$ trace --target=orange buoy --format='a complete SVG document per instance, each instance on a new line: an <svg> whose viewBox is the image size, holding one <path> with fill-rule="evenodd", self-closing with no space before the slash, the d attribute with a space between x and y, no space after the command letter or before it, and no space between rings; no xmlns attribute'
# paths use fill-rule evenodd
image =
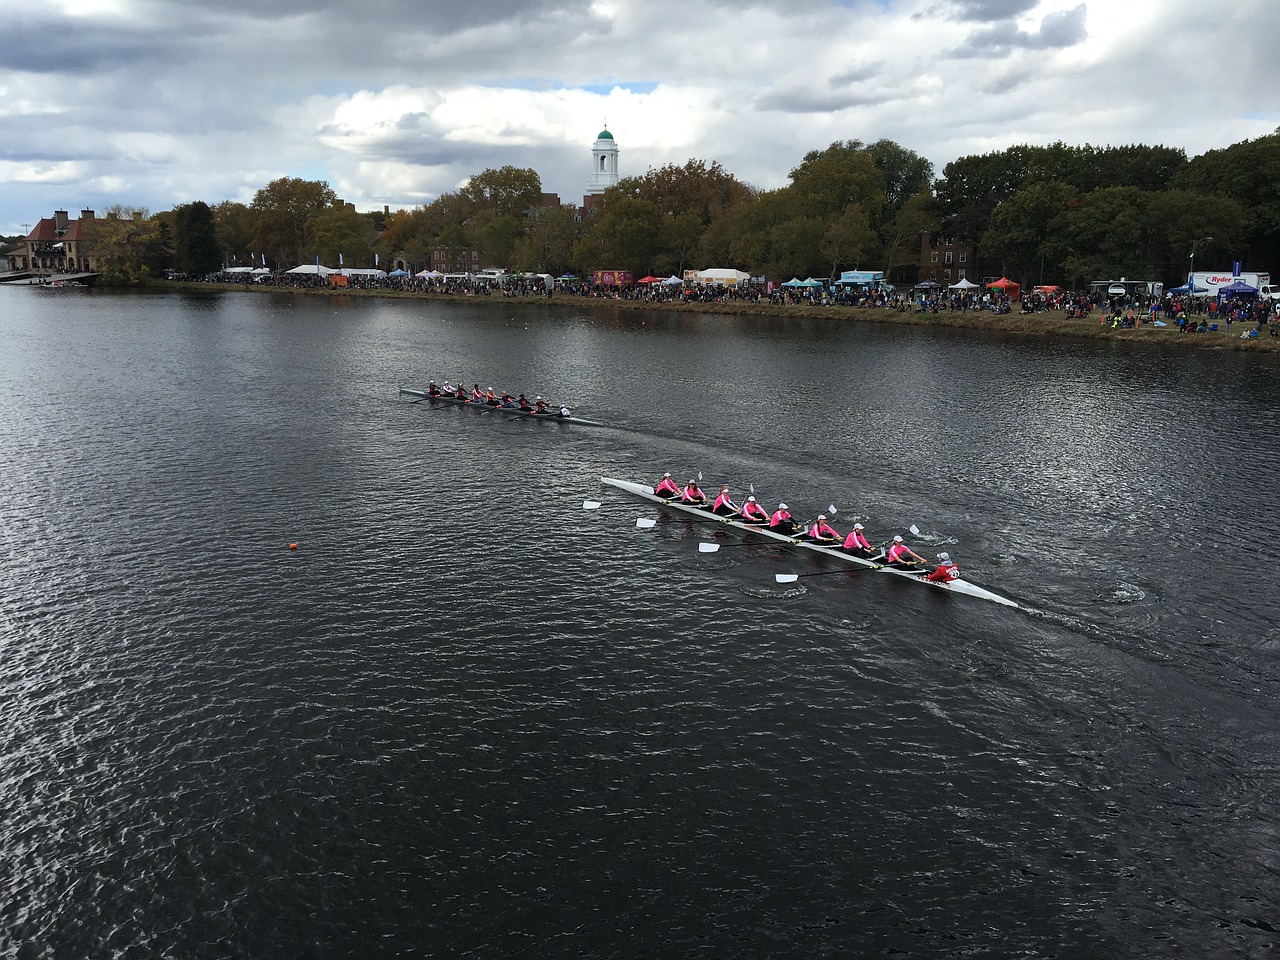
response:
<svg viewBox="0 0 1280 960"><path fill-rule="evenodd" d="M292 550L297 550L297 543L292 541L289 545L289 549Z"/></svg>

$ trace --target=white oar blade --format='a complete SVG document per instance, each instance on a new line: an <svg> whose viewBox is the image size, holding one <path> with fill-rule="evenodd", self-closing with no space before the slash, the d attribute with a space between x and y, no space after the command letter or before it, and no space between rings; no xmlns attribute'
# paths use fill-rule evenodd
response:
<svg viewBox="0 0 1280 960"><path fill-rule="evenodd" d="M601 502L592 500L585 500L582 505L584 510L593 510L597 509L601 506Z"/></svg>
<svg viewBox="0 0 1280 960"><path fill-rule="evenodd" d="M829 505L828 510L828 515L834 515L838 512L837 507L833 505Z"/></svg>
<svg viewBox="0 0 1280 960"><path fill-rule="evenodd" d="M913 524L908 528L910 533L914 536L919 536L921 532L916 525Z"/></svg>
<svg viewBox="0 0 1280 960"><path fill-rule="evenodd" d="M780 574L775 574L775 580L779 583L791 583L796 582L799 578L799 574L785 573Z"/></svg>
<svg viewBox="0 0 1280 960"><path fill-rule="evenodd" d="M654 527L656 525L657 521L653 519L641 518L636 519L636 527L640 529L646 529Z"/></svg>
<svg viewBox="0 0 1280 960"><path fill-rule="evenodd" d="M698 551L701 553L716 553L720 548L720 543L700 542L698 545Z"/></svg>

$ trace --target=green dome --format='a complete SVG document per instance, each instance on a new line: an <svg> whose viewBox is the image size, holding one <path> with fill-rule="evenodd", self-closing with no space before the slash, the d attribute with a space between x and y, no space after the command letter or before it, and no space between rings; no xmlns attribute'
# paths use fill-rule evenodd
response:
<svg viewBox="0 0 1280 960"><path fill-rule="evenodd" d="M612 134L606 128L599 133L597 137L598 140L612 140L613 138Z"/></svg>

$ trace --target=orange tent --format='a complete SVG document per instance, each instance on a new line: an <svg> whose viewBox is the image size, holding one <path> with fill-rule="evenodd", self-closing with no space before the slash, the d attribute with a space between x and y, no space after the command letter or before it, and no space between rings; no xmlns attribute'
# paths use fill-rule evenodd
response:
<svg viewBox="0 0 1280 960"><path fill-rule="evenodd" d="M1021 284L1010 280L1006 277L1003 277L998 280L987 285L988 290L994 288L1002 291L1011 299L1020 299Z"/></svg>

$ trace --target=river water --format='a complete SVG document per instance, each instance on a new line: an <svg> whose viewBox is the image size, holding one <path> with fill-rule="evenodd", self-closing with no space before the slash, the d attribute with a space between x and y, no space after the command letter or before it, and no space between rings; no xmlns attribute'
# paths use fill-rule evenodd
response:
<svg viewBox="0 0 1280 960"><path fill-rule="evenodd" d="M5 287L0 307L0 956L29 958L546 957L1264 957L1280 947L1280 598L1277 586L1280 365L1276 358L847 323L469 304L233 293L137 295ZM652 482L666 470L811 515L833 504L841 532L858 518L878 540L917 524L919 552L950 551L968 578L1023 604L1016 610L869 573L837 573L778 586L775 572L820 573L836 568L695 524L597 482L601 474ZM435 376L564 399L605 429L513 419L401 400L397 389Z"/></svg>

